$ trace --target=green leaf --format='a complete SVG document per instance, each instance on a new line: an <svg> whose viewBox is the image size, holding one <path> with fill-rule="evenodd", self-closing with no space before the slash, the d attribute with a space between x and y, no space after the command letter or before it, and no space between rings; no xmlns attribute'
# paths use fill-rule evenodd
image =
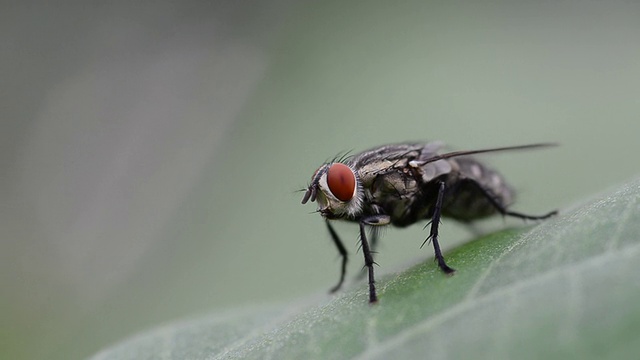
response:
<svg viewBox="0 0 640 360"><path fill-rule="evenodd" d="M387 275L378 282L380 302L373 306L367 304L366 286L361 285L328 301L324 300L290 306L256 309L238 309L235 313L221 314L167 326L136 337L96 355L94 359L331 359L484 358L491 359L590 358L636 358L640 352L640 181L634 181L611 194L599 198L531 228L502 231L466 244L446 255L449 264L458 270L454 276L444 276L430 260L398 274Z"/></svg>

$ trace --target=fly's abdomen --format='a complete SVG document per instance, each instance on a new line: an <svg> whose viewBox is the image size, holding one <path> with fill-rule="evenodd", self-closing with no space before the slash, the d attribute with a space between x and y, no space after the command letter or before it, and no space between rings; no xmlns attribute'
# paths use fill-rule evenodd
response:
<svg viewBox="0 0 640 360"><path fill-rule="evenodd" d="M514 193L500 174L484 165L473 158L467 157L451 160L452 164L458 169L450 174L448 180L448 188L443 207L443 214L464 221L468 221L489 216L497 213L496 207L488 197L494 200L500 207L505 208L513 201Z"/></svg>

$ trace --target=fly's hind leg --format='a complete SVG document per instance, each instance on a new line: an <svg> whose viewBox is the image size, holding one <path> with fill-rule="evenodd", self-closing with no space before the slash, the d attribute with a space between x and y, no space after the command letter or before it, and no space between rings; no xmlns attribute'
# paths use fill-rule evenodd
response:
<svg viewBox="0 0 640 360"><path fill-rule="evenodd" d="M485 197L498 212L504 216L510 216L518 218L525 220L543 220L555 215L559 212L555 210L542 215L531 215L513 211L508 210L506 206L497 201L495 197L487 190L483 187L477 182L469 179L468 183L476 187L479 192Z"/></svg>

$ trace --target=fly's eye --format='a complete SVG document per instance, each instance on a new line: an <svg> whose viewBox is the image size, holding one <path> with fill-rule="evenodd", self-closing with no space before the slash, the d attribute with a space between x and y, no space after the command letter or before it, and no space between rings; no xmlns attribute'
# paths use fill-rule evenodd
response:
<svg viewBox="0 0 640 360"><path fill-rule="evenodd" d="M347 165L340 163L335 163L330 166L327 175L327 182L329 189L334 196L340 200L345 202L350 200L353 196L356 184L355 176L352 170Z"/></svg>

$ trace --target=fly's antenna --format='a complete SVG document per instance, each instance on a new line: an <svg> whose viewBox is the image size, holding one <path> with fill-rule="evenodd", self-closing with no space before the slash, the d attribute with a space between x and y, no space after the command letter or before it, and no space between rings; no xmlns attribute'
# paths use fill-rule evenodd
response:
<svg viewBox="0 0 640 360"><path fill-rule="evenodd" d="M552 147L560 145L556 143L538 143L536 144L532 144L513 146L495 148L476 150L472 150L456 151L434 156L430 158L424 160L419 163L422 165L440 160L463 156L485 153L506 151L517 150L522 150Z"/></svg>
<svg viewBox="0 0 640 360"><path fill-rule="evenodd" d="M306 191L301 202L302 204L306 204L310 199L313 203L315 201L317 193L317 190L315 186L314 185L310 185L310 186Z"/></svg>
<svg viewBox="0 0 640 360"><path fill-rule="evenodd" d="M306 191L301 202L302 204L306 204L310 200L312 203L316 200L318 188L318 184L320 177L324 174L324 170L327 166L327 163L316 170L312 178L311 182Z"/></svg>

